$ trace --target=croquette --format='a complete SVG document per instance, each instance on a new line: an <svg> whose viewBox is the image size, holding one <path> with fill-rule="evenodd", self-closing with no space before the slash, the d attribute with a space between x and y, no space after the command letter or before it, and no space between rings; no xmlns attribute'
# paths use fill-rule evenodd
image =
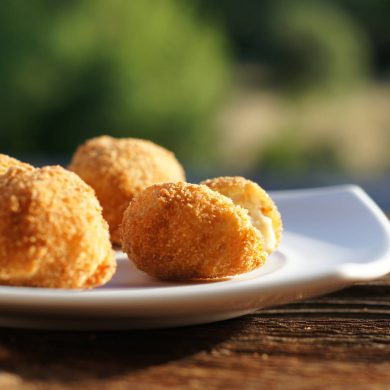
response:
<svg viewBox="0 0 390 390"><path fill-rule="evenodd" d="M254 270L263 264L267 255L261 233L253 226L246 210L234 204L232 200L204 185L197 185L180 182L152 185L136 196L125 211L121 227L122 243L123 249L138 268L155 277L168 280L183 280L224 278Z"/></svg>
<svg viewBox="0 0 390 390"><path fill-rule="evenodd" d="M58 166L29 170L18 167L11 167L0 178L0 284L21 286L82 289L102 285L112 277L116 267L115 256L110 244L108 226L102 215L102 210L92 188L83 182L77 175Z"/></svg>
<svg viewBox="0 0 390 390"><path fill-rule="evenodd" d="M261 233L264 239L265 248L269 254L275 251L279 245L281 240L282 226L282 222L280 214L276 206L273 201L266 192L257 184L242 177L218 177L220 178L210 179L200 183L206 185L211 189L220 193L230 198L236 204L247 210L253 224Z"/></svg>
<svg viewBox="0 0 390 390"><path fill-rule="evenodd" d="M109 224L112 242L120 245L120 237L119 228L123 214L130 201L145 188L151 185L159 183L185 181L185 176L183 168L171 152L158 145L146 140L131 138L117 139L106 135L89 140L78 148L72 159L69 169L77 174L88 184L93 187L103 208L103 215Z"/></svg>
<svg viewBox="0 0 390 390"><path fill-rule="evenodd" d="M6 173L9 168L14 167L24 168L25 169L30 170L34 169L31 165L22 162L14 158L4 154L0 154L0 175Z"/></svg>

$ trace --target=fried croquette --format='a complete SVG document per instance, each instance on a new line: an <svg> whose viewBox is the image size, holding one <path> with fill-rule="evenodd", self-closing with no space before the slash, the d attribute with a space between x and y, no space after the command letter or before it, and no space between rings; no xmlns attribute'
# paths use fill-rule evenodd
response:
<svg viewBox="0 0 390 390"><path fill-rule="evenodd" d="M250 271L262 265L267 254L263 248L263 239L260 233L252 224L247 212L242 208L234 204L232 200L205 186L185 183L166 183L148 187L132 200L124 214L121 229L123 249L138 268L153 276L168 280L181 280L223 278Z"/></svg>
<svg viewBox="0 0 390 390"><path fill-rule="evenodd" d="M89 140L78 148L72 159L69 169L76 173L88 184L93 187L103 208L103 216L109 223L112 243L120 244L119 226L124 212L128 205L130 200L148 186L159 183L185 181L184 170L173 154L164 148L149 141L131 138L116 139L108 136L102 136Z"/></svg>
<svg viewBox="0 0 390 390"><path fill-rule="evenodd" d="M105 283L111 278L115 270L116 264L109 237L108 225L102 216L102 210L93 190L75 174L58 166L29 170L17 167L9 168L6 173L0 176L0 284L9 285L60 288L91 288Z"/></svg>
<svg viewBox="0 0 390 390"><path fill-rule="evenodd" d="M6 173L8 169L12 167L16 167L23 168L29 170L34 169L32 166L26 163L20 161L14 158L4 154L0 154L0 175Z"/></svg>
<svg viewBox="0 0 390 390"><path fill-rule="evenodd" d="M230 198L235 204L240 206L247 210L253 225L262 233L264 240L265 248L269 254L275 251L280 244L282 229L282 222L280 214L275 204L266 192L257 184L242 177L218 177L220 178L210 179L200 183L206 185L211 189L220 193Z"/></svg>

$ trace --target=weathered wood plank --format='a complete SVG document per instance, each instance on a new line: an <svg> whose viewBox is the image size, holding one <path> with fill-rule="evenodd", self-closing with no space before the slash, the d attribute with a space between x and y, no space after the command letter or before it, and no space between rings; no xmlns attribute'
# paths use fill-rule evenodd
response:
<svg viewBox="0 0 390 390"><path fill-rule="evenodd" d="M143 389L158 388L257 388L261 386L279 389L346 388L362 389L371 388L390 389L390 277L378 281L357 285L343 291L298 303L256 312L243 318L210 325L166 330L92 333L88 332L55 332L0 329L0 389L116 389L137 388Z"/></svg>

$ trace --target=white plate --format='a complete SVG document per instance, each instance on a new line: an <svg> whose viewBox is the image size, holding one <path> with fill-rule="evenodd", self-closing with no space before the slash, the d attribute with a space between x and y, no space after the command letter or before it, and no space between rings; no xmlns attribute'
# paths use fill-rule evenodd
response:
<svg viewBox="0 0 390 390"><path fill-rule="evenodd" d="M166 283L151 278L136 269L124 254L118 253L118 270L112 281L105 287L89 291L72 291L32 288L0 287L0 325L31 328L64 329L121 329L170 327L206 323L240 316L263 307L278 305L333 291L358 281L374 279L390 272L390 225L386 217L369 197L360 188L353 186L334 187L272 193L282 215L285 229L282 244L277 252L269 257L265 266L258 270L229 280L210 283Z"/></svg>

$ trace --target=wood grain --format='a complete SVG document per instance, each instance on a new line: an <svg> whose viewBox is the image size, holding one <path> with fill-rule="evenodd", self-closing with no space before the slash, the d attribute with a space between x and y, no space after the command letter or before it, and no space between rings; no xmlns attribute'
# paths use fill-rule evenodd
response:
<svg viewBox="0 0 390 390"><path fill-rule="evenodd" d="M148 331L106 332L97 333L85 332L55 332L0 329L0 389L155 389L201 389L232 388L255 389L262 388L289 389L390 389L390 276L371 283L360 284L339 292L319 298L262 311L238 319L207 325L177 329Z"/></svg>

